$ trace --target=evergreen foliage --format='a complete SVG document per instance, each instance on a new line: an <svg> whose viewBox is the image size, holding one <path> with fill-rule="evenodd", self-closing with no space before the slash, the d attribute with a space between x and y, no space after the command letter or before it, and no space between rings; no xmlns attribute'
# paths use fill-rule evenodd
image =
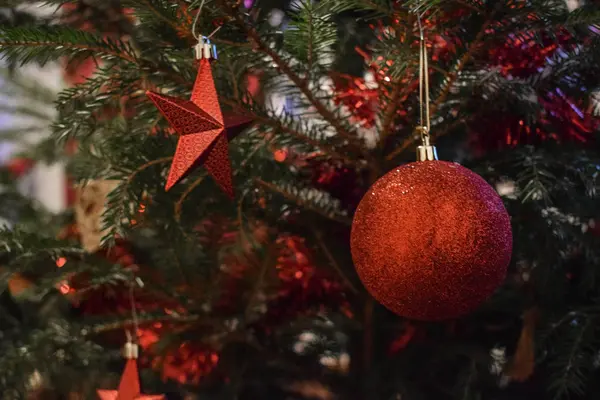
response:
<svg viewBox="0 0 600 400"><path fill-rule="evenodd" d="M598 106L590 95L600 89L599 6L591 1L571 12L560 0L408 0L304 0L287 7L286 30L268 24L270 1L257 2L250 11L234 0L205 1L199 32L212 32L216 20L224 24L212 39L220 51L213 69L223 109L251 115L257 123L230 143L236 199L230 202L201 167L167 193L163 187L177 139L144 92L149 89L188 98L195 75L192 23L200 1L134 0L104 3L119 9L109 34L86 32L57 15L41 18L28 13L33 1L7 1L0 18L0 52L9 75L22 64L93 58L100 64L94 76L58 94L51 138L24 153L35 159L67 162L70 175L80 184L99 179L119 181L104 211L104 250L90 255L60 229L73 215L51 215L19 194L6 170L1 177L0 212L19 227L0 231L0 398L25 399L41 385L62 399L75 392L92 399L95 387L107 387L120 370L118 350L124 330L132 327L126 297L134 276L141 278L139 314L142 327L163 323L173 327L145 354L164 363L163 355L186 344L219 353L219 365L199 382L162 381L158 373L143 373L145 393L166 392L171 400L193 394L200 399L528 399L599 398L600 240L592 222L599 217L600 154L596 139L598 125L586 126L567 112L576 108L590 115ZM352 266L347 240L356 201L378 177L399 164L413 160L418 119L416 67L418 62L416 12L423 13L431 52L432 135L443 159L464 163L494 184L513 187L503 198L513 221L514 255L506 284L475 313L458 321L430 324L405 321L375 304L360 284ZM365 133L349 108L340 105L333 77L356 70L355 43L370 51L369 66L385 71L386 79L378 81L375 127ZM298 255L288 253L291 237L303 237L316 277L293 285L281 278L281 263ZM553 44L560 48L537 68L508 75L492 59L507 48L506 57L533 53ZM514 371L523 366L521 341L531 310L535 310L533 373L520 379ZM100 291L115 309L97 316L79 307ZM86 4L96 26L107 11L98 1L49 1L50 5ZM323 169L351 177L336 188L317 179ZM49 125L52 118L29 106L9 106L9 112L28 114ZM132 255L134 267L124 268L110 255L124 244ZM14 79L13 86L44 101L48 92ZM294 107L273 108L265 94L276 92L289 98ZM515 121L508 145L493 132L503 121ZM259 75L262 94L246 92L248 73ZM339 361L349 355L350 369L327 367L322 358ZM494 372L494 351L506 349L507 363L500 362L501 373ZM319 279L343 287L336 296L314 283ZM78 285L76 292L63 295L56 290L64 281ZM27 281L27 289L18 293L10 289L15 276ZM434 37L445 42L446 54L435 53ZM8 141L20 135L10 128L1 132ZM75 141L80 150L73 156L64 147ZM273 156L276 149L286 152L284 161ZM485 151L472 151L475 138ZM60 269L55 262L69 260Z"/></svg>

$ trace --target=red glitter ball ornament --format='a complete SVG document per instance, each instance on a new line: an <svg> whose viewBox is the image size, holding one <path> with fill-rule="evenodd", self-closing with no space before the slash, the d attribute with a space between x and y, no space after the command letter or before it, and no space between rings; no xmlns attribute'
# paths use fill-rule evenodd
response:
<svg viewBox="0 0 600 400"><path fill-rule="evenodd" d="M492 187L476 174L458 164L441 161L425 161L404 165L390 172L378 180L362 199L355 213L351 234L352 257L360 279L373 297L393 312L410 319L434 321L458 317L472 311L492 294L505 278L512 251L512 235L509 217L500 198Z"/></svg>

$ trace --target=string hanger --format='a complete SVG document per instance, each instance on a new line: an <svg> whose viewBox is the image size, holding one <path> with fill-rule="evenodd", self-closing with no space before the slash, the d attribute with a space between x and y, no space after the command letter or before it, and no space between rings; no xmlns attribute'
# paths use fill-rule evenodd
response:
<svg viewBox="0 0 600 400"><path fill-rule="evenodd" d="M202 11L206 0L201 0L200 4L192 25L192 34L197 41L203 43L206 39L210 44L210 39L220 30L222 25L217 26L208 36L204 36L200 35L197 31L198 25Z"/></svg>
<svg viewBox="0 0 600 400"><path fill-rule="evenodd" d="M427 48L426 44L424 31L421 20L422 14L415 10L419 32L419 122L417 129L421 137L421 145L417 149L417 159L420 161L426 161L437 160L437 152L435 148L430 142L430 130L431 126L430 119L430 94L429 81L428 58Z"/></svg>
<svg viewBox="0 0 600 400"><path fill-rule="evenodd" d="M127 359L137 359L139 351L138 340L139 324L136 306L135 305L134 289L136 284L140 287L143 287L143 283L140 278L136 277L133 282L131 282L129 289L129 299L131 310L133 329L133 333L128 328L125 332L127 341L124 348L124 357Z"/></svg>
<svg viewBox="0 0 600 400"><path fill-rule="evenodd" d="M428 134L430 129L430 114L429 84L428 61L428 55L424 32L421 21L421 15L417 13L417 20L419 31L419 97L420 125L426 132L424 133Z"/></svg>
<svg viewBox="0 0 600 400"><path fill-rule="evenodd" d="M205 59L212 60L217 59L217 54L216 47L210 43L210 39L221 27L221 25L217 26L208 36L198 35L197 29L201 14L204 6L205 0L201 0L200 4L192 25L192 34L198 42L194 48L195 50L196 59Z"/></svg>

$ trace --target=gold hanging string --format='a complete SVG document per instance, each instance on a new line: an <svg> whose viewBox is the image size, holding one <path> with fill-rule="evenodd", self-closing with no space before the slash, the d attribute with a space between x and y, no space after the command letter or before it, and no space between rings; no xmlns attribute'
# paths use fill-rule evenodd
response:
<svg viewBox="0 0 600 400"><path fill-rule="evenodd" d="M423 145L429 146L430 120L430 97L429 82L428 59L427 48L423 29L421 21L421 14L417 13L417 20L419 31L419 103L420 125L419 130L421 134L421 138Z"/></svg>
<svg viewBox="0 0 600 400"><path fill-rule="evenodd" d="M417 161L432 161L437 160L437 151L435 147L430 144L430 131L431 127L430 116L430 95L429 80L428 57L424 31L421 20L423 14L419 13L417 9L415 12L417 16L417 20L419 31L419 110L420 120L417 129L420 135L421 141L421 145L417 147Z"/></svg>
<svg viewBox="0 0 600 400"><path fill-rule="evenodd" d="M126 330L126 336L129 343L137 343L138 337L139 327L139 323L137 311L135 303L134 289L136 284L141 287L143 287L143 283L140 279L136 277L133 282L131 282L129 290L129 299L131 310L132 319L133 327L133 335L130 330Z"/></svg>

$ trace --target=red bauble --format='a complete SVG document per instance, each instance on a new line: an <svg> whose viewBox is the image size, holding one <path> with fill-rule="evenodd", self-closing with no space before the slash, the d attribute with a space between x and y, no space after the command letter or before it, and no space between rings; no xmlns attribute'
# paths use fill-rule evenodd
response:
<svg viewBox="0 0 600 400"><path fill-rule="evenodd" d="M457 164L440 161L426 161L404 165L386 174L373 185L361 201L355 214L351 234L352 256L359 276L373 297L393 312L411 319L434 321L458 317L472 311L494 292L504 280L512 249L512 235L509 217L500 198L491 186L475 173Z"/></svg>

